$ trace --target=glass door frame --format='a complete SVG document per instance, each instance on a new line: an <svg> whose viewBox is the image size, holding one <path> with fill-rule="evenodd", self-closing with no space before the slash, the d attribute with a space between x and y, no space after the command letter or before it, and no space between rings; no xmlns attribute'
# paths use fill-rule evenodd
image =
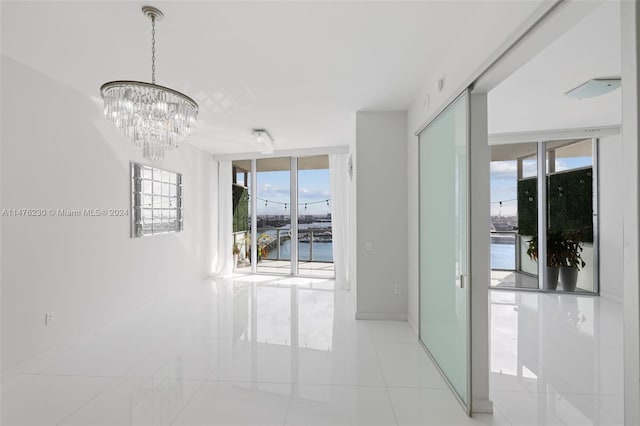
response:
<svg viewBox="0 0 640 426"><path fill-rule="evenodd" d="M288 155L280 157L278 156L268 157L252 158L250 167L251 181L250 195L251 211L251 259L257 259L257 243L258 239L257 224L257 162L259 159L280 158L290 158L290 194L289 205L291 245L290 246L290 274L285 276L299 276L312 278L316 277L299 274L299 244L294 242L298 241L299 230L298 217L299 212L298 197L298 160L302 156ZM254 274L273 275L271 274L257 271L257 262L251 261L251 273ZM335 270L334 275L331 279L335 279Z"/></svg>
<svg viewBox="0 0 640 426"><path fill-rule="evenodd" d="M545 289L544 283L546 282L547 274L546 262L540 261L540 259L547 259L547 238L538 238L538 289L533 291L538 291L548 293L564 293L586 295L600 295L599 266L599 177L598 173L599 153L599 138L591 138L592 148L592 183L593 199L592 203L593 231L593 292L571 292ZM548 213L547 178L549 175L547 172L547 142L553 142L563 140L561 139L552 138L542 141L537 141L537 210L538 220L537 225L538 235L547 235Z"/></svg>
<svg viewBox="0 0 640 426"><path fill-rule="evenodd" d="M289 212L290 218L290 230L292 243L290 246L290 275L297 276L298 272L298 245L292 242L298 240L298 226L297 222L298 210L297 202L298 198L297 177L297 157L293 156L284 156L290 158L290 200L289 198L290 206ZM251 161L251 189L250 193L251 205L251 259L258 259L257 254L257 241L258 239L257 226L257 163L258 159L254 158ZM251 261L251 274L258 274L257 267L257 261Z"/></svg>
<svg viewBox="0 0 640 426"><path fill-rule="evenodd" d="M422 339L422 322L423 310L421 304L422 281L423 271L420 265L422 246L418 245L419 274L418 297L419 302L418 317L418 341L426 352L467 415L471 417L472 407L472 362L471 287L470 283L471 263L471 218L470 214L471 206L471 160L470 152L471 130L471 91L468 87L444 108L416 133L418 137L418 193L421 194L421 181L420 152L421 148L420 135L425 131L462 98L466 96L466 127L465 131L466 145L466 195L465 222L466 230L466 263L465 274L459 277L456 285L465 290L466 302L465 306L466 314L466 340L465 344L466 350L466 402L462 399L457 390L441 367L436 359ZM422 225L421 216L421 202L418 202L418 234L420 239Z"/></svg>

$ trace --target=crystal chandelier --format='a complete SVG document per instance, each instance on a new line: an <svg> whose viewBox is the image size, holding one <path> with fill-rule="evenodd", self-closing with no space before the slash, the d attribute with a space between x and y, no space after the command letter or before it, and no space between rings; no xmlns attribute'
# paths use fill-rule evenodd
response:
<svg viewBox="0 0 640 426"><path fill-rule="evenodd" d="M104 114L113 124L137 146L142 149L144 158L151 160L156 160L164 158L165 152L175 148L190 134L194 131L198 112L198 104L191 98L175 90L155 84L155 23L164 17L163 13L155 7L145 6L141 9L144 15L151 19L152 27L152 83L124 80L107 82L101 86L100 90L104 103Z"/></svg>

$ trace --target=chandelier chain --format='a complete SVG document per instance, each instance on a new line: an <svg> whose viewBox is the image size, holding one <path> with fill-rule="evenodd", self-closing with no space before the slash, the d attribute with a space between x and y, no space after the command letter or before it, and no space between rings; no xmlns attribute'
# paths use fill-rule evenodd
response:
<svg viewBox="0 0 640 426"><path fill-rule="evenodd" d="M156 50L155 49L155 16L151 15L152 27L152 84L156 84L156 77L155 79L156 70L155 59L156 61L155 54Z"/></svg>

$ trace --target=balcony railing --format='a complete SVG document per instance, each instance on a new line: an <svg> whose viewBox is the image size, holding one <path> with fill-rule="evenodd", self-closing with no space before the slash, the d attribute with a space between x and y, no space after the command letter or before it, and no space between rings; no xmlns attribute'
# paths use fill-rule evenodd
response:
<svg viewBox="0 0 640 426"><path fill-rule="evenodd" d="M299 261L308 262L333 263L332 240L332 227L322 228L298 229L298 235L299 252L298 255ZM291 230L286 228L257 228L258 248L266 247L268 253L265 259L272 260L291 260ZM234 235L234 243L239 246L241 253L250 253L250 241L249 232L236 232Z"/></svg>
<svg viewBox="0 0 640 426"><path fill-rule="evenodd" d="M515 231L490 231L491 238L491 269L496 270L519 270L520 248L520 235Z"/></svg>

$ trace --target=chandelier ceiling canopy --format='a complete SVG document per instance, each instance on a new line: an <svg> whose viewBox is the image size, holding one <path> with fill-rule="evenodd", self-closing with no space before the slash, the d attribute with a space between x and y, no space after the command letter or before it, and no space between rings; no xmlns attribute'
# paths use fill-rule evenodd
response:
<svg viewBox="0 0 640 426"><path fill-rule="evenodd" d="M198 104L192 99L179 91L156 84L155 47L155 23L164 17L163 13L155 7L145 5L142 9L143 14L151 20L152 26L152 83L122 80L108 82L102 85L100 89L101 95L104 101L104 112L106 117L115 124L117 128L137 146L142 149L144 158L151 160L156 160L164 158L165 152L177 148L182 141L195 130L198 109Z"/></svg>
<svg viewBox="0 0 640 426"><path fill-rule="evenodd" d="M274 152L273 140L271 136L267 130L263 129L253 129L251 132L255 139L254 141L257 149L261 154L273 154Z"/></svg>

